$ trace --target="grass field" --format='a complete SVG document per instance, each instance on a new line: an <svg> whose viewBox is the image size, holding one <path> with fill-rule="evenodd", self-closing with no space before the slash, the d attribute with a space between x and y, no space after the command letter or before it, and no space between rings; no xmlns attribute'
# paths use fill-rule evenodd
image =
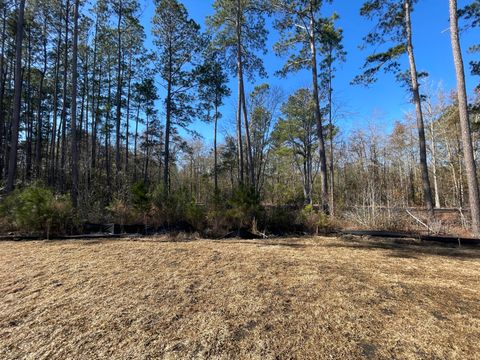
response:
<svg viewBox="0 0 480 360"><path fill-rule="evenodd" d="M342 239L322 238L258 241L231 240L225 241L175 241L161 238L128 241L0 242L0 359L353 359L480 359L480 249L456 249L417 244L405 244L356 238Z"/></svg>

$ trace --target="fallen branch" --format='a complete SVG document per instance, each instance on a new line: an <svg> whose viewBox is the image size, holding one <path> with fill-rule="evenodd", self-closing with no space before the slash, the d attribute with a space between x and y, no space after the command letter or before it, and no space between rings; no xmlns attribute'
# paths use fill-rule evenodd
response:
<svg viewBox="0 0 480 360"><path fill-rule="evenodd" d="M430 232L435 233L428 225L423 222L418 218L411 213L408 209L405 209L408 214L419 223L425 227L426 227L426 229Z"/></svg>

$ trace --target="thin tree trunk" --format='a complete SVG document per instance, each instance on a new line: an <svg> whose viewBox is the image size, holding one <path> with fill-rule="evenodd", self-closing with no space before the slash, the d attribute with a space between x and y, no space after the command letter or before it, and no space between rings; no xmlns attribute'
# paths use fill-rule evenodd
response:
<svg viewBox="0 0 480 360"><path fill-rule="evenodd" d="M66 13L65 22L65 41L64 62L63 83L63 87L61 121L61 150L60 169L61 167L60 176L60 182L59 180L60 189L65 190L66 162L66 153L67 147L66 140L67 112L68 74L68 40L69 20L70 0L67 0L65 9Z"/></svg>
<svg viewBox="0 0 480 360"><path fill-rule="evenodd" d="M97 134L97 114L98 114L100 98L96 98L95 94L96 66L97 60L98 26L98 15L95 22L94 45L93 53L92 74L92 94L91 117L92 126L91 137L91 141L90 164L90 175L92 175L94 170L96 166L96 156ZM101 84L99 80L98 89L99 89L98 94L100 95Z"/></svg>
<svg viewBox="0 0 480 360"><path fill-rule="evenodd" d="M41 166L42 144L42 129L43 125L42 116L43 87L48 64L47 43L47 36L46 21L43 30L43 55L44 59L43 70L41 74L40 81L40 85L38 95L38 104L37 123L36 136L35 159L35 177L38 179L40 176Z"/></svg>
<svg viewBox="0 0 480 360"><path fill-rule="evenodd" d="M168 68L169 72L167 88L166 105L166 114L165 137L164 160L164 168L163 179L164 191L169 194L170 187L169 176L170 154L170 143L171 121L172 92L172 73L173 69L172 48L171 37L169 37L169 41L170 41L168 50L169 56Z"/></svg>
<svg viewBox="0 0 480 360"><path fill-rule="evenodd" d="M214 190L216 195L218 192L218 164L217 143L217 137L218 117L219 117L218 110L217 102L216 100L214 112L215 110L214 121Z"/></svg>
<svg viewBox="0 0 480 360"><path fill-rule="evenodd" d="M120 138L121 126L121 109L122 87L122 74L121 70L122 64L122 40L121 27L123 4L121 0L119 2L119 10L117 28L117 44L118 48L117 59L117 82L116 105L116 151L115 158L117 174L119 174L121 170Z"/></svg>
<svg viewBox="0 0 480 360"><path fill-rule="evenodd" d="M167 87L166 108L166 114L165 137L164 160L164 170L163 177L164 191L169 194L169 175L170 153L170 142L171 120L171 80L169 79Z"/></svg>
<svg viewBox="0 0 480 360"><path fill-rule="evenodd" d="M136 118L135 130L134 143L134 181L137 181L137 152L138 132L139 119L140 109L140 101L138 104Z"/></svg>
<svg viewBox="0 0 480 360"><path fill-rule="evenodd" d="M149 139L149 112L147 109L146 116L146 129L145 136L146 134L145 150L145 158L144 179L144 183L147 184L148 182L148 178L149 158L149 146L150 148ZM168 191L166 186L164 191ZM167 175L167 184L168 182L168 173Z"/></svg>
<svg viewBox="0 0 480 360"><path fill-rule="evenodd" d="M241 57L242 50L241 49L241 4L240 0L237 0L236 32L237 50L237 72L238 90L237 113L237 142L239 182L242 186L244 182L244 166L243 151L242 128L241 120L242 116L242 81L241 66L242 62Z"/></svg>
<svg viewBox="0 0 480 360"><path fill-rule="evenodd" d="M0 66L0 178L3 178L4 170L4 156L5 152L4 147L6 143L6 137L4 105L4 100L6 80L6 76L5 61L4 62L5 54L6 26L7 18L7 6L3 5L3 15L2 28L1 43ZM7 66L8 68L8 61Z"/></svg>
<svg viewBox="0 0 480 360"><path fill-rule="evenodd" d="M6 193L12 192L14 188L16 173L18 141L20 120L21 104L22 80L22 51L24 19L25 0L20 0L18 12L16 40L15 59L15 81L14 90L13 109L12 124L11 128L12 130L8 172L6 188Z"/></svg>
<svg viewBox="0 0 480 360"><path fill-rule="evenodd" d="M323 131L322 117L321 112L319 98L319 88L318 81L317 60L315 30L315 26L313 9L311 5L310 10L310 25L309 36L311 56L311 64L313 93L315 108L315 118L317 126L318 139L319 143L320 170L321 176L322 209L324 213L329 214L329 205L327 171L327 165L325 147L325 143Z"/></svg>
<svg viewBox="0 0 480 360"><path fill-rule="evenodd" d="M110 128L111 102L112 82L111 67L108 70L108 88L107 107L106 105L107 110L105 118L105 167L109 192L111 194L111 188L112 184L111 179L110 151Z"/></svg>
<svg viewBox="0 0 480 360"><path fill-rule="evenodd" d="M435 196L435 207L437 208L441 208L440 199L437 171L437 152L436 139L433 118L430 122L430 131L432 147L431 149L432 157L432 172L434 188Z"/></svg>
<svg viewBox="0 0 480 360"><path fill-rule="evenodd" d="M255 182L255 178L254 165L250 135L248 118L245 94L243 75L243 65L241 61L240 64L241 91L244 123L247 153L247 169L249 177L249 186L256 191L257 190Z"/></svg>
<svg viewBox="0 0 480 360"><path fill-rule="evenodd" d="M100 101L101 91L102 67L100 63L99 74L99 79L98 84L96 104L95 111L95 117L92 123L92 157L91 162L92 170L95 170L96 166L97 154L97 140L98 126L100 118Z"/></svg>
<svg viewBox="0 0 480 360"><path fill-rule="evenodd" d="M334 216L335 214L335 201L334 192L335 188L334 175L334 157L333 150L334 152L333 139L334 133L332 117L332 91L333 93L332 84L332 71L333 73L332 64L332 50L330 46L329 63L329 70L328 87L329 85L328 94L329 118L329 135L330 139L329 144L330 149L329 160L330 184L330 191L329 204L331 215Z"/></svg>
<svg viewBox="0 0 480 360"><path fill-rule="evenodd" d="M53 102L53 114L51 134L50 153L48 157L49 161L48 172L48 180L50 185L55 185L55 179L56 161L55 163L56 153L55 151L56 147L56 140L58 109L58 87L60 67L60 53L62 33L62 28L60 25L58 32L58 38L56 54L55 63L54 87Z"/></svg>
<svg viewBox="0 0 480 360"><path fill-rule="evenodd" d="M469 195L469 201L472 225L472 230L476 236L480 235L480 198L476 168L473 150L471 132L468 114L468 107L463 60L458 30L458 25L457 0L450 0L449 4L450 22L450 30L452 49L456 73L457 83L457 91L459 107L460 122L462 138L464 161L467 174L467 178Z"/></svg>
<svg viewBox="0 0 480 360"><path fill-rule="evenodd" d="M126 112L127 110L126 117L126 131L125 136L126 134L125 147L125 174L128 174L129 156L129 141L130 119L130 112L131 92L132 70L132 57L134 56L130 52L129 63L128 76L127 95Z"/></svg>
<svg viewBox="0 0 480 360"><path fill-rule="evenodd" d="M405 0L404 6L405 14L405 26L407 45L407 50L409 61L413 101L415 105L416 113L417 126L419 141L420 169L421 167L423 193L424 201L430 218L433 219L434 215L434 211L431 188L429 178L428 168L424 125L420 94L419 91L418 76L415 61L412 40L411 13L411 0Z"/></svg>
<svg viewBox="0 0 480 360"><path fill-rule="evenodd" d="M31 76L32 72L31 69L32 59L31 30L31 26L27 26L27 66L26 70L27 74L26 85L26 90L24 102L26 103L25 121L26 129L26 158L25 177L27 181L31 181L32 167L32 151L33 129L33 121L31 87Z"/></svg>
<svg viewBox="0 0 480 360"><path fill-rule="evenodd" d="M4 152L3 156L5 160L4 165L4 175L6 179L8 177L9 157L10 153L12 132L12 121L10 120L9 124L5 124L5 141ZM15 69L15 60L13 56L10 58L9 65L7 62L6 83L9 86L4 90L10 93L14 92L14 88L12 88L12 80L14 83ZM13 115L13 110L12 113Z"/></svg>
<svg viewBox="0 0 480 360"><path fill-rule="evenodd" d="M77 98L78 56L78 28L79 0L75 0L74 7L74 20L73 44L72 55L72 77L71 122L71 145L72 167L72 179L71 198L73 207L77 208L78 194L78 160L77 137L76 123L77 111Z"/></svg>

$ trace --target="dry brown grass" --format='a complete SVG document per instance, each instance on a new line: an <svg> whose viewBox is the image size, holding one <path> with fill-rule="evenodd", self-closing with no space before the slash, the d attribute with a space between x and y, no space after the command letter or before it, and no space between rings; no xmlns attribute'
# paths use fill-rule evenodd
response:
<svg viewBox="0 0 480 360"><path fill-rule="evenodd" d="M91 241L0 243L0 359L7 359L302 359L480 359L480 249L451 249L432 246L404 245L360 239L338 239L314 238L298 240L244 241L240 240L175 242L169 241Z"/></svg>

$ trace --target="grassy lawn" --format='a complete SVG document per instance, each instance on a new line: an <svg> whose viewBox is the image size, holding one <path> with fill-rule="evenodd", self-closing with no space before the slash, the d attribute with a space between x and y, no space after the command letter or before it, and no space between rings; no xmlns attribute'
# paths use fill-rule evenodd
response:
<svg viewBox="0 0 480 360"><path fill-rule="evenodd" d="M358 358L381 359L480 359L480 249L456 249L416 244L401 244L356 238L344 239L324 238L247 241L241 240L176 242L161 238L129 241L0 242L0 359L234 359L345 359Z"/></svg>

